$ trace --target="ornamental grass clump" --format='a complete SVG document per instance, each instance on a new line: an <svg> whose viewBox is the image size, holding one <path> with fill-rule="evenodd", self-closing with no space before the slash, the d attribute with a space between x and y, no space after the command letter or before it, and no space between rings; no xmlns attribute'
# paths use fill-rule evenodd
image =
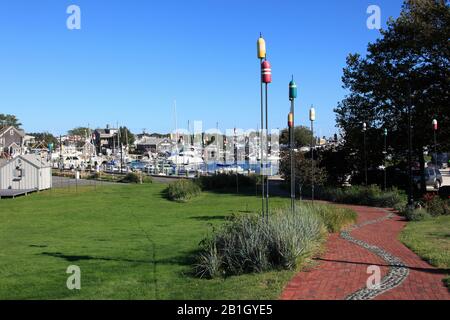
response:
<svg viewBox="0 0 450 320"><path fill-rule="evenodd" d="M333 233L341 231L344 228L352 224L356 223L357 219L357 214L353 210L327 205L313 204L315 205L310 204L311 210L312 210L321 217L323 221L327 228L328 232Z"/></svg>
<svg viewBox="0 0 450 320"><path fill-rule="evenodd" d="M200 187L195 182L186 179L182 179L170 184L167 190L167 195L170 200L184 202L189 200L199 195L201 191Z"/></svg>
<svg viewBox="0 0 450 320"><path fill-rule="evenodd" d="M326 234L326 228L320 216L313 212L313 208L301 207L296 210L295 214L291 213L289 209L280 210L272 214L267 220L255 215L247 215L236 217L214 232L212 236L202 241L200 250L195 267L195 272L199 277L212 278L220 276L237 275L247 273L258 273L271 270L284 269L291 270L296 269L301 261L312 256L320 246Z"/></svg>

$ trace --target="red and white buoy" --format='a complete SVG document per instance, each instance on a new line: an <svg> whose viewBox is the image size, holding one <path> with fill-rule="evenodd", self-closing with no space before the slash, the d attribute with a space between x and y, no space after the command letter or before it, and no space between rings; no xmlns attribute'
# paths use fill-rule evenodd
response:
<svg viewBox="0 0 450 320"><path fill-rule="evenodd" d="M262 82L267 84L272 82L272 73L271 66L269 62L269 61L266 60L262 62L261 67Z"/></svg>

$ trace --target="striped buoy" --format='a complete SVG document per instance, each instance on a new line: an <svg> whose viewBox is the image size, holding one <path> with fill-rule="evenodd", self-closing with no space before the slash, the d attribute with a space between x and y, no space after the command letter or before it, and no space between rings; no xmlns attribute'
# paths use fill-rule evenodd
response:
<svg viewBox="0 0 450 320"><path fill-rule="evenodd" d="M261 67L262 78L262 82L267 84L272 82L272 72L270 63L266 60L262 62Z"/></svg>

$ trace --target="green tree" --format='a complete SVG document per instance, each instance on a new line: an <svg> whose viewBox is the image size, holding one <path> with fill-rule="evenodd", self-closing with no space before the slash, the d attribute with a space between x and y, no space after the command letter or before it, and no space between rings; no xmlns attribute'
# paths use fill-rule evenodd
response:
<svg viewBox="0 0 450 320"><path fill-rule="evenodd" d="M294 130L294 138L296 147L299 148L312 145L311 144L312 136L312 133L310 129L306 127L302 126L297 126ZM288 145L289 141L289 130L287 129L283 129L280 134L280 144Z"/></svg>
<svg viewBox="0 0 450 320"><path fill-rule="evenodd" d="M13 126L17 128L20 128L22 125L16 117L16 116L8 114L0 114L0 127L11 126Z"/></svg>
<svg viewBox="0 0 450 320"><path fill-rule="evenodd" d="M122 145L127 145L132 146L135 141L135 137L133 133L126 127L121 127L119 128L120 134L120 143L124 144Z"/></svg>
<svg viewBox="0 0 450 320"><path fill-rule="evenodd" d="M302 189L306 187L311 186L313 179L316 186L322 186L326 182L327 178L327 173L324 168L319 166L320 161L312 160L306 157L304 153L300 152L294 153L295 173L296 186L302 186ZM279 169L279 171L283 179L289 184L291 180L291 175L290 154L288 150L281 151L281 159ZM312 166L314 163L314 174Z"/></svg>
<svg viewBox="0 0 450 320"><path fill-rule="evenodd" d="M382 164L383 138L382 133L385 127L389 131L388 141L395 161L405 163L408 146L408 121L410 115L412 121L414 158L419 161L423 172L424 164L423 149L431 146L433 142L431 124L435 117L440 123L439 141L441 151L448 150L450 143L450 114L449 110L450 84L450 45L448 40L450 36L450 11L447 0L409 0L404 3L399 19L390 19L385 30L381 30L381 38L374 43L369 44L366 58L356 53L349 55L343 77L344 88L350 92L336 109L338 125L342 128L346 144L345 149L348 155L352 156L355 169L361 173L363 165L362 123L366 122L368 126L366 134L368 143L367 156L369 167L375 167Z"/></svg>
<svg viewBox="0 0 450 320"><path fill-rule="evenodd" d="M85 137L88 138L92 133L91 129L90 129L86 127L77 127L68 131L68 135L75 136Z"/></svg>
<svg viewBox="0 0 450 320"><path fill-rule="evenodd" d="M58 144L59 146L59 140L52 134L48 132L43 132L39 133L29 133L29 135L34 136L37 143L42 143L46 146L51 143L56 147Z"/></svg>

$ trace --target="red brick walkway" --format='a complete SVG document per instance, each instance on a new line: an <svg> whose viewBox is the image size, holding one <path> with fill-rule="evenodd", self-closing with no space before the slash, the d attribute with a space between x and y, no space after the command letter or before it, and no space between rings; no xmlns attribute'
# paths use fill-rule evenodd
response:
<svg viewBox="0 0 450 320"><path fill-rule="evenodd" d="M368 250L341 238L337 233L329 237L326 246L326 252L321 258L317 259L318 265L309 271L301 272L295 276L285 288L281 300L344 300L351 294L365 287L368 277L367 268L372 265L380 266L382 278L388 273L389 267L383 259ZM444 272L431 266L406 247L398 240L398 236L406 223L401 217L395 214L392 218L376 223L363 226L350 233L352 237L378 247L403 261L409 267L409 275L399 286L379 295L374 299L381 300L395 299L400 300L425 300L429 299L438 300L450 300L450 293L443 283ZM382 209L354 206L346 206L358 212L358 224L384 217L388 214Z"/></svg>

